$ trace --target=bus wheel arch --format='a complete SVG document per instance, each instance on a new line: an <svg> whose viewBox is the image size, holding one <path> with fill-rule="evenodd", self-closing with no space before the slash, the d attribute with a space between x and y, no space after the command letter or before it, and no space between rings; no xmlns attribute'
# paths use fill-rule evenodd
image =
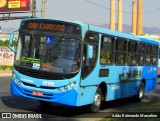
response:
<svg viewBox="0 0 160 121"><path fill-rule="evenodd" d="M144 89L146 86L146 80L145 79L141 79L143 80L140 82L144 84Z"/></svg>
<svg viewBox="0 0 160 121"><path fill-rule="evenodd" d="M92 104L89 106L89 112L93 113L97 113L100 109L102 104L102 101L105 100L105 96L107 88L105 83L103 83L105 82L101 83L98 87L94 96L94 100Z"/></svg>
<svg viewBox="0 0 160 121"><path fill-rule="evenodd" d="M103 82L99 85L99 89L100 87L102 91L102 101L105 101L107 94L107 86L105 82Z"/></svg>

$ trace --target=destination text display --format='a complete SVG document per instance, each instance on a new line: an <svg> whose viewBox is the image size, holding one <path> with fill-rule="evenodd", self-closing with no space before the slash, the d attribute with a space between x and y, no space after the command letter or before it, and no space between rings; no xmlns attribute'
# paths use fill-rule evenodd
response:
<svg viewBox="0 0 160 121"><path fill-rule="evenodd" d="M56 32L71 33L77 35L81 35L81 27L78 25L65 22L48 20L42 20L44 21L40 20L41 21L37 20L32 20L34 21L24 21L21 25L20 30L38 30L45 31Z"/></svg>

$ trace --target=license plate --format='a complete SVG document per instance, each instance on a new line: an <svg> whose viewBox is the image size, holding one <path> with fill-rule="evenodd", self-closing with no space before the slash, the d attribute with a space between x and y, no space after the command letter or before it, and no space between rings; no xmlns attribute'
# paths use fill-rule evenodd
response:
<svg viewBox="0 0 160 121"><path fill-rule="evenodd" d="M32 94L36 96L43 96L43 92L35 91L33 91Z"/></svg>

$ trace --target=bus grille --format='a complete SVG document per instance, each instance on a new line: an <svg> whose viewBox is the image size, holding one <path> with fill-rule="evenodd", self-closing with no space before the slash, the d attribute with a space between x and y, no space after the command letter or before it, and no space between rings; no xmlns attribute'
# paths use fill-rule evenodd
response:
<svg viewBox="0 0 160 121"><path fill-rule="evenodd" d="M57 89L57 87L52 87L42 86L38 87L34 84L26 83L27 82L22 82L25 86L34 87L44 89L49 89L54 90L52 89Z"/></svg>
<svg viewBox="0 0 160 121"><path fill-rule="evenodd" d="M23 67L21 67L14 65L15 70L24 75L32 77L41 79L54 80L66 79L67 78L62 75L64 74L54 74L50 72L41 71L39 70L35 70Z"/></svg>

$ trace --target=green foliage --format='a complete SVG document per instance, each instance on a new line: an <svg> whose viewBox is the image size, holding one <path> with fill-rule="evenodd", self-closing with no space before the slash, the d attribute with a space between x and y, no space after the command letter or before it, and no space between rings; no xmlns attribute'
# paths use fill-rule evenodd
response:
<svg viewBox="0 0 160 121"><path fill-rule="evenodd" d="M13 47L17 47L18 41L13 41Z"/></svg>
<svg viewBox="0 0 160 121"><path fill-rule="evenodd" d="M6 41L0 40L0 46L8 46L9 44L9 40L4 40ZM13 40L13 45L11 46L16 47L18 43L18 42L16 39L14 42Z"/></svg>
<svg viewBox="0 0 160 121"><path fill-rule="evenodd" d="M9 40L5 40L5 41L0 40L0 46L8 46L9 42Z"/></svg>
<svg viewBox="0 0 160 121"><path fill-rule="evenodd" d="M13 68L13 66L8 66L8 67L11 71Z"/></svg>
<svg viewBox="0 0 160 121"><path fill-rule="evenodd" d="M3 70L5 70L9 67L7 65L4 65L0 66L0 68Z"/></svg>
<svg viewBox="0 0 160 121"><path fill-rule="evenodd" d="M12 70L14 68L12 66L4 65L0 65L0 70L4 70L8 69Z"/></svg>

